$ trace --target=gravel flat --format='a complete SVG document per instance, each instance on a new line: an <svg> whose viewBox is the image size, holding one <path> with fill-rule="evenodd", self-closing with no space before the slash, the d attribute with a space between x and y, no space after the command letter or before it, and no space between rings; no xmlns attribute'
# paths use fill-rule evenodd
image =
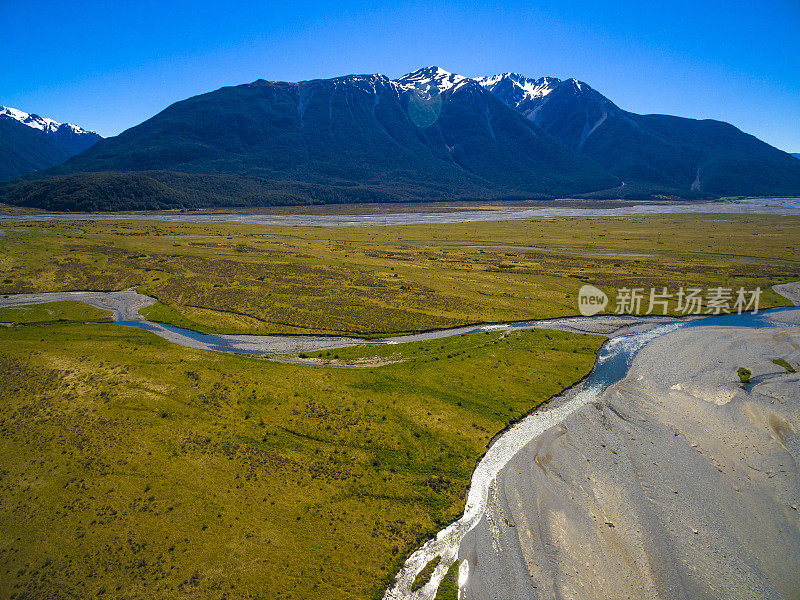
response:
<svg viewBox="0 0 800 600"><path fill-rule="evenodd" d="M114 321L130 321L145 320L137 311L155 303L156 299L138 293L132 290L123 291L104 292L86 291L56 292L21 294L13 294L0 297L0 307L10 307L52 302L69 301L79 301L100 309L112 311Z"/></svg>
<svg viewBox="0 0 800 600"><path fill-rule="evenodd" d="M636 357L625 378L526 445L502 469L490 489L488 507L480 523L467 534L459 548L459 558L468 562L470 572L462 589L464 600L560 598L595 599L796 598L800 587L800 482L797 463L800 457L800 377L771 362L778 357L800 366L800 315L796 312L774 316L786 325L774 328L698 327L680 329L649 342ZM752 371L755 386L742 390L735 371L742 365Z"/></svg>
<svg viewBox="0 0 800 600"><path fill-rule="evenodd" d="M672 204L633 204L608 208L570 208L564 207L492 210L469 210L364 214L250 214L242 212L226 213L47 213L24 215L0 215L0 222L43 221L116 220L153 220L173 222L212 223L218 222L294 226L374 226L499 221L523 219L577 217L613 217L637 215L694 213L800 215L800 198L751 198L733 202L687 202Z"/></svg>
<svg viewBox="0 0 800 600"><path fill-rule="evenodd" d="M795 306L800 306L800 282L790 282L792 283L778 284L772 287L776 292L790 300Z"/></svg>

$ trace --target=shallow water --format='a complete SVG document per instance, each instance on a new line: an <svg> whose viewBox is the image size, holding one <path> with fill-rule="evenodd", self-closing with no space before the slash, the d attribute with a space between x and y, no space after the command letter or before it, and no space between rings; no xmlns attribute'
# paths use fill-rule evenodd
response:
<svg viewBox="0 0 800 600"><path fill-rule="evenodd" d="M273 336L205 334L171 325L142 320L116 320L115 324L149 331L180 345L191 346L186 340L196 342L206 350L242 354L260 354L271 353L261 345L268 341L273 345L284 344L286 354L291 352L292 341L303 340L306 344L305 350L363 345L389 345L438 339L460 335L470 335L494 331L508 331L541 328L555 329L564 328L580 328L581 325L611 318L618 320L620 325L642 323L676 323L674 318L598 315L597 317L567 317L559 319L534 320L501 324L487 325L439 330L424 333L373 339L349 338L330 336ZM758 326L764 322L763 312L756 315L751 314L710 316L697 319L679 321L682 328L701 325ZM595 371L624 373L628 363L621 354L598 360ZM625 339L629 336L620 336L616 339ZM774 309L771 313L787 309Z"/></svg>
<svg viewBox="0 0 800 600"><path fill-rule="evenodd" d="M156 324L148 321L130 320L121 320L113 322L121 326L138 328L158 334L160 330L164 330L182 337L199 342L212 350L222 352L230 352L248 354L254 353L254 351L237 348L229 343L229 341L220 336L212 334L205 334L190 330L166 324Z"/></svg>

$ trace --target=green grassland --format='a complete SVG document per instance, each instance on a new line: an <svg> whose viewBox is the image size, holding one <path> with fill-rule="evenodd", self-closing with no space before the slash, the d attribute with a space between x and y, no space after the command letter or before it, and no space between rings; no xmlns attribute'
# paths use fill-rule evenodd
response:
<svg viewBox="0 0 800 600"><path fill-rule="evenodd" d="M7 308L0 308L0 323L29 324L39 324L63 322L111 322L111 311L102 310L77 301L57 302L44 303Z"/></svg>
<svg viewBox="0 0 800 600"><path fill-rule="evenodd" d="M440 585L436 595L435 600L458 600L458 577L459 561L455 561L448 570Z"/></svg>
<svg viewBox="0 0 800 600"><path fill-rule="evenodd" d="M73 290L109 290L135 287L160 301L146 313L149 318L206 332L243 333L335 333L369 335L426 330L479 322L497 322L577 314L577 289L590 282L610 293L612 311L617 287L667 287L674 292L678 286L765 288L761 306L784 306L787 301L768 288L775 283L800 279L800 217L757 215L654 215L622 218L585 218L381 227L287 227L234 224L200 224L128 221L104 222L5 224L0 235L0 293Z"/></svg>
<svg viewBox="0 0 800 600"><path fill-rule="evenodd" d="M31 597L345 599L378 598L404 559L421 541L460 515L472 471L492 434L590 371L602 338L537 330L504 334L496 332L381 348L363 347L339 351L348 361L391 353L402 360L379 368L337 369L290 365L243 356L208 353L173 345L147 332L108 324L49 323L0 328L0 597ZM75 308L64 305L56 321Z"/></svg>

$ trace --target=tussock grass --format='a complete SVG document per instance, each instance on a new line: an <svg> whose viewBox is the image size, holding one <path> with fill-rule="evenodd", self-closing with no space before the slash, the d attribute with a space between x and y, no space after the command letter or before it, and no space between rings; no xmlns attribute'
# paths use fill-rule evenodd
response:
<svg viewBox="0 0 800 600"><path fill-rule="evenodd" d="M51 324L0 329L0 597L93 597L103 589L105 597L174 598L379 598L404 559L426 538L460 516L471 473L492 434L590 371L602 338L541 331L468 336L389 348L405 361L377 368L324 369L275 363L244 356L214 354L175 346L148 332L106 324ZM371 356L383 348L337 350L348 357Z"/></svg>
<svg viewBox="0 0 800 600"><path fill-rule="evenodd" d="M429 561L421 571L417 575L412 585L412 590L415 591L419 589L429 581L435 569L441 561L441 556L437 556Z"/></svg>
<svg viewBox="0 0 800 600"><path fill-rule="evenodd" d="M577 313L577 289L590 282L609 293L614 311L616 289L626 287L658 288L697 287L764 288L761 307L787 305L787 301L768 288L775 283L800 279L800 217L761 215L654 215L643 217L542 220L380 227L286 227L217 223L116 222L8 224L2 226L15 234L0 236L0 267L7 275L0 283L0 293L93 289L120 289L133 286L158 298L160 304L147 310L150 318L206 332L241 333L330 333L362 336L443 328L466 324L564 316Z"/></svg>

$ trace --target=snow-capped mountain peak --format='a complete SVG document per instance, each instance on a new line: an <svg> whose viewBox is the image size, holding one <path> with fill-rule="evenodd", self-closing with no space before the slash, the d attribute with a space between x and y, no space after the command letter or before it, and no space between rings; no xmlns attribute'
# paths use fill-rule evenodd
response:
<svg viewBox="0 0 800 600"><path fill-rule="evenodd" d="M431 66L419 69L396 80L397 85L404 90L414 90L431 95L435 89L437 93L441 93L451 89L455 89L473 80L463 76L451 73L436 66Z"/></svg>
<svg viewBox="0 0 800 600"><path fill-rule="evenodd" d="M542 77L537 79L529 78L518 73L504 73L490 76L476 78L477 82L490 91L503 98L506 103L516 108L528 102L542 98L548 95L561 83L560 79L552 77Z"/></svg>
<svg viewBox="0 0 800 600"><path fill-rule="evenodd" d="M56 133L61 127L76 135L87 134L94 134L76 125L69 123L60 123L52 119L41 117L35 114L30 114L15 108L0 106L0 117L4 117L13 119L27 126L41 131L45 133Z"/></svg>

